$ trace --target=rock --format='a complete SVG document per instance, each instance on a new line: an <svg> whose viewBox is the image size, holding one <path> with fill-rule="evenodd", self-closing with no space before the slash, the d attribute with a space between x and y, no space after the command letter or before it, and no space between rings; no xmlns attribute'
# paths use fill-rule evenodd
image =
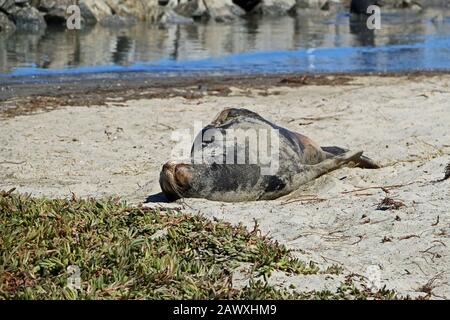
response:
<svg viewBox="0 0 450 320"><path fill-rule="evenodd" d="M73 3L72 1L68 0L62 0L58 1L52 0L40 0L38 4L36 5L37 9L44 13L44 18L48 24L61 24L65 23L66 19L66 13L67 7Z"/></svg>
<svg viewBox="0 0 450 320"><path fill-rule="evenodd" d="M15 0L15 2L14 0L15 4L19 6L23 6L29 3L31 1L29 0Z"/></svg>
<svg viewBox="0 0 450 320"><path fill-rule="evenodd" d="M23 7L13 14L12 13L12 17L15 22L16 28L19 30L29 31L33 31L33 32L45 29L47 25L44 18L42 13L39 12L36 8L32 7Z"/></svg>
<svg viewBox="0 0 450 320"><path fill-rule="evenodd" d="M82 27L86 25L92 25L96 24L97 21L95 15L91 12L89 8L84 2L80 2L80 4L79 4L82 20Z"/></svg>
<svg viewBox="0 0 450 320"><path fill-rule="evenodd" d="M202 2L207 6L206 10L209 17L219 22L231 21L245 14L245 10L234 4L232 0L203 0Z"/></svg>
<svg viewBox="0 0 450 320"><path fill-rule="evenodd" d="M363 14L367 14L367 7L371 5L376 5L383 8L388 9L400 9L398 8L405 9L415 10L420 11L427 2L426 0L351 0L350 6L350 10L352 13Z"/></svg>
<svg viewBox="0 0 450 320"><path fill-rule="evenodd" d="M74 1L72 0L33 0L37 3L31 3L39 10L44 13L44 17L48 25L49 24L58 24L56 25L64 24L68 15L67 14L67 8L72 5L73 5ZM81 16L81 22L82 26L95 24L97 21L95 16L86 4L84 0L79 1L79 5Z"/></svg>
<svg viewBox="0 0 450 320"><path fill-rule="evenodd" d="M13 22L10 20L6 14L0 11L0 34L3 33L12 32L15 30L15 26Z"/></svg>
<svg viewBox="0 0 450 320"><path fill-rule="evenodd" d="M166 8L166 6L169 1L165 1L166 5L160 5L158 0L121 0L122 5L127 8L129 14L135 16L139 20L146 20L150 22L159 22L164 16L166 11L170 10L170 8Z"/></svg>
<svg viewBox="0 0 450 320"><path fill-rule="evenodd" d="M56 4L56 1L54 0L40 0L39 2L38 0L34 6L38 8L41 12L42 11L46 12L53 8ZM63 0L61 0L61 2L66 2Z"/></svg>
<svg viewBox="0 0 450 320"><path fill-rule="evenodd" d="M186 17L195 18L199 18L212 19L219 22L231 21L245 14L244 10L235 4L234 4L232 0L192 0L190 1L183 1L179 4L174 7L173 8L176 13Z"/></svg>
<svg viewBox="0 0 450 320"><path fill-rule="evenodd" d="M118 15L124 18L126 18L132 15L132 13L129 7L130 6L125 5L123 1L121 0L105 0L105 1L110 8L112 9L113 13L113 14Z"/></svg>
<svg viewBox="0 0 450 320"><path fill-rule="evenodd" d="M420 2L416 1L408 0L403 0L399 5L399 7L404 8L406 8L414 10L421 10L423 6Z"/></svg>
<svg viewBox="0 0 450 320"><path fill-rule="evenodd" d="M15 4L14 0L0 0L0 10L8 14L15 13L18 9L15 5Z"/></svg>
<svg viewBox="0 0 450 320"><path fill-rule="evenodd" d="M191 18L190 18L180 15L175 12L171 10L168 10L164 12L159 21L160 23L169 24L179 24L192 23L195 21Z"/></svg>
<svg viewBox="0 0 450 320"><path fill-rule="evenodd" d="M176 13L182 16L186 17L199 18L204 16L205 12L205 7L202 5L200 5L199 1L186 1L188 2L183 2L179 4L173 8Z"/></svg>
<svg viewBox="0 0 450 320"><path fill-rule="evenodd" d="M269 16L277 16L284 15L295 10L296 6L296 0L262 0L259 4L254 7L251 12Z"/></svg>
<svg viewBox="0 0 450 320"><path fill-rule="evenodd" d="M143 0L125 1L127 0L81 0L84 5L84 10L87 15L85 19L89 25L92 21L92 17L103 26L110 27L128 27L136 24L138 15L136 13L143 9ZM82 16L84 17L83 9L79 8L82 10ZM156 5L156 0L152 2ZM150 3L153 1L145 1ZM87 13L88 10L91 14Z"/></svg>
<svg viewBox="0 0 450 320"><path fill-rule="evenodd" d="M245 10L246 12L254 14L259 14L271 16L275 16L284 15L295 10L297 6L297 0L233 0L234 3ZM303 0L306 2L308 0Z"/></svg>
<svg viewBox="0 0 450 320"><path fill-rule="evenodd" d="M314 9L329 10L331 6L335 6L339 4L341 2L338 0L296 0L297 8L304 9Z"/></svg>
<svg viewBox="0 0 450 320"><path fill-rule="evenodd" d="M380 5L385 8L400 8L405 9L420 10L426 5L432 5L434 1L422 0L380 0Z"/></svg>
<svg viewBox="0 0 450 320"><path fill-rule="evenodd" d="M104 0L83 0L83 2L85 6L95 18L97 22L101 22L104 19L110 16L112 16L113 12L112 10Z"/></svg>
<svg viewBox="0 0 450 320"><path fill-rule="evenodd" d="M109 16L103 19L100 23L102 26L109 27L117 28L128 27L135 25L137 23L137 19L133 16L121 16L114 14L116 15Z"/></svg>
<svg viewBox="0 0 450 320"><path fill-rule="evenodd" d="M145 20L154 23L168 23L172 24L181 23L192 23L193 21L192 16L195 11L196 0L189 1L185 0L121 0L120 3L127 8L127 13L136 17L140 20ZM186 6L183 10L181 7L191 1L190 7ZM180 10L176 10L174 9L180 5Z"/></svg>

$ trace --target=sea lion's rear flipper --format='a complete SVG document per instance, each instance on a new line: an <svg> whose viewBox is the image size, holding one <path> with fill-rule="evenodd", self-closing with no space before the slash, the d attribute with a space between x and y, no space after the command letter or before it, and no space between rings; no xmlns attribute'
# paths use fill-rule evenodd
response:
<svg viewBox="0 0 450 320"><path fill-rule="evenodd" d="M370 169L376 169L380 168L380 165L373 160L367 157L361 155L359 160L357 161L356 166L361 168ZM349 150L335 146L328 146L326 147L321 147L321 149L327 153L332 157L342 155L348 152Z"/></svg>
<svg viewBox="0 0 450 320"><path fill-rule="evenodd" d="M293 184L296 188L304 184L332 171L336 170L346 165L357 164L360 160L363 153L361 150L357 152L349 152L329 158L317 164L311 165L303 165L301 170L302 171L295 175Z"/></svg>

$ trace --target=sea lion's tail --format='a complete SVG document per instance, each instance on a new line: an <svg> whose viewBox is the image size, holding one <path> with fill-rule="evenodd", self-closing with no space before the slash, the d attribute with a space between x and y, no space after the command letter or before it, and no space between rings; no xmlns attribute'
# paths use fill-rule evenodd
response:
<svg viewBox="0 0 450 320"><path fill-rule="evenodd" d="M373 160L365 156L361 155L356 164L357 167L369 169L376 169L380 168L380 165ZM339 156L344 154L348 152L349 150L335 146L329 146L325 147L321 147L322 150L334 157L335 156Z"/></svg>

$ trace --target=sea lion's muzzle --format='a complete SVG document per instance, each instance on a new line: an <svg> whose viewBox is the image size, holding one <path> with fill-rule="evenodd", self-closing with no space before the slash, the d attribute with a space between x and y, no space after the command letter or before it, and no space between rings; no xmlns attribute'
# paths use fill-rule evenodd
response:
<svg viewBox="0 0 450 320"><path fill-rule="evenodd" d="M184 193L188 190L190 186L189 182L193 174L190 171L190 165L182 163L179 164L174 161L169 161L164 164L162 170L160 174L160 185L163 192L168 199L168 200L173 201L182 197Z"/></svg>

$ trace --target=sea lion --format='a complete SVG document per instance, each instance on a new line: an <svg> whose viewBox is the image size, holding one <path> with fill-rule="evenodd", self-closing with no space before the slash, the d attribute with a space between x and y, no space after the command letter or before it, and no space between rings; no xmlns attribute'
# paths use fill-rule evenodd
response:
<svg viewBox="0 0 450 320"><path fill-rule="evenodd" d="M329 172L351 163L363 168L380 168L374 161L362 155L362 151L353 152L337 147L321 147L305 136L274 124L252 111L245 109L230 108L224 110L198 134L192 146L190 163L178 163L171 160L164 165L160 174L160 186L167 198L172 201L181 198L204 198L217 201L233 202L259 200L272 200L292 192L303 184ZM264 141L268 147L264 150Z"/></svg>

